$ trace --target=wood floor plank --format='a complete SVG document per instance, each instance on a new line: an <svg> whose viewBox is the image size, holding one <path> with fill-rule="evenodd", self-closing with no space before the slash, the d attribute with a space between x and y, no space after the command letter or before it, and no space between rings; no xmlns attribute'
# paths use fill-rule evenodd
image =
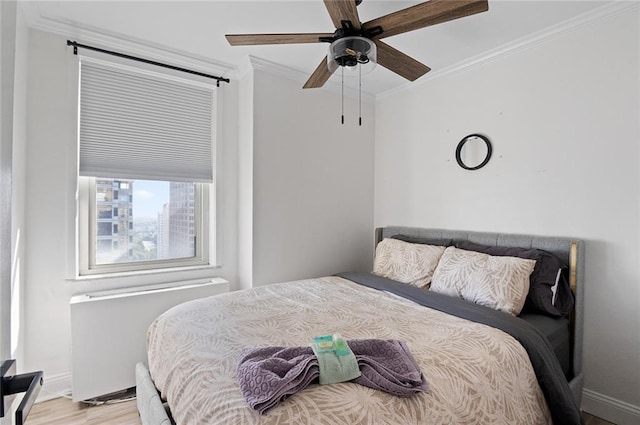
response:
<svg viewBox="0 0 640 425"><path fill-rule="evenodd" d="M26 425L143 425L139 417L135 400L110 404L105 404L98 406L90 406L80 403L75 403L68 399L64 398L59 398L34 405L25 424Z"/></svg>

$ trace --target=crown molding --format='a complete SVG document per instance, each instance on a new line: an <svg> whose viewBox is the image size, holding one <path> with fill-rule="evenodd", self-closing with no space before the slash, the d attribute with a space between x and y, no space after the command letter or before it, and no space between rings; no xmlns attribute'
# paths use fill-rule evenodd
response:
<svg viewBox="0 0 640 425"><path fill-rule="evenodd" d="M411 83L407 83L401 86L378 94L375 99L382 99L409 90L413 90L417 86L430 83L438 78L468 70L492 61L529 50L549 41L566 35L582 28L630 11L634 9L640 8L640 2L620 0L604 5L562 22L508 43L440 70L430 72L418 81Z"/></svg>
<svg viewBox="0 0 640 425"><path fill-rule="evenodd" d="M176 66L193 69L204 73L217 74L224 78L237 78L239 68L230 64L191 54L156 43L149 42L93 27L63 19L43 17L37 2L29 1L18 1L23 12L28 27L34 29L59 35L73 39L83 44L97 44L100 48L115 50L135 56L146 57L152 56L154 60L169 63Z"/></svg>
<svg viewBox="0 0 640 425"><path fill-rule="evenodd" d="M119 34L61 19L43 17L37 2L20 0L18 3L24 14L27 25L31 28L64 36L86 44L95 43L106 49L124 50L129 54L139 56L152 55L154 59L205 72L218 74L225 78L238 79L243 77L250 69L263 71L304 84L308 78L308 73L253 56L249 56L249 67L241 67L172 49L159 44L123 36ZM362 101L370 102L413 89L420 85L429 83L441 77L472 69L480 65L534 48L541 44L587 26L640 7L640 2L620 0L599 7L573 18L521 38L439 70L432 71L417 81L404 84L396 88L375 94L362 90ZM315 90L326 90L338 94L342 94L342 84L329 80L323 87ZM357 99L360 95L356 89L344 86L344 96Z"/></svg>
<svg viewBox="0 0 640 425"><path fill-rule="evenodd" d="M309 77L308 73L278 64L274 62L270 61L250 55L249 58L252 69L266 72L276 76L283 77L299 83L301 88ZM323 90L338 94L342 94L342 84L329 80L324 85L322 88L308 89L309 90ZM344 96L349 98L358 99L359 95L358 90L344 85ZM362 101L367 102L375 102L375 96L363 90L361 94Z"/></svg>

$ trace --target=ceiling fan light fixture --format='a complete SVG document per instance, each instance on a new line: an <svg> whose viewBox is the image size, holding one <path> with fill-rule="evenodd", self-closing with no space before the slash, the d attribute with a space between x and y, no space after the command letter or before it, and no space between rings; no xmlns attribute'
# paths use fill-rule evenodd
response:
<svg viewBox="0 0 640 425"><path fill-rule="evenodd" d="M375 68L377 61L377 51L375 43L371 40L367 38L359 36L349 36L335 40L330 44L327 59L327 64L330 71L334 72L341 66L345 68L345 76L350 71L354 71L354 75L357 75L358 65L360 65L362 75L370 72Z"/></svg>

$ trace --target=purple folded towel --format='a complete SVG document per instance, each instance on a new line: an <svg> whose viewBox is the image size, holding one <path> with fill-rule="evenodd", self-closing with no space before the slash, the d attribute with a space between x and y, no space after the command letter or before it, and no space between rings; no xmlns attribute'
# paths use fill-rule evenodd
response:
<svg viewBox="0 0 640 425"><path fill-rule="evenodd" d="M303 389L319 377L319 368L317 359L310 347L261 347L242 350L237 370L237 378L243 395L251 407L261 414L273 407L291 395Z"/></svg>
<svg viewBox="0 0 640 425"><path fill-rule="evenodd" d="M305 388L319 377L319 368L317 359L310 347L259 347L244 349L241 353L237 369L237 377L241 391L250 406L262 414L291 395ZM366 340L349 340L348 345L356 356L362 375L351 382L393 394L397 396L406 397L421 392L429 392L428 385L404 342L396 340L386 340L368 339Z"/></svg>
<svg viewBox="0 0 640 425"><path fill-rule="evenodd" d="M348 344L356 356L362 375L352 381L361 385L380 390L401 397L406 397L421 392L429 392L428 385L415 360L404 342L396 340L385 340L367 339L365 340L350 340Z"/></svg>

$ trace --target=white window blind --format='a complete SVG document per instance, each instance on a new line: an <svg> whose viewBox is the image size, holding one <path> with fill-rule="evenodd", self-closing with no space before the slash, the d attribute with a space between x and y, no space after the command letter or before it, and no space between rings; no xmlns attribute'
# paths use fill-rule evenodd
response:
<svg viewBox="0 0 640 425"><path fill-rule="evenodd" d="M174 181L213 182L214 146L214 116L215 86L190 80L81 58L80 97L79 174L85 176Z"/></svg>

